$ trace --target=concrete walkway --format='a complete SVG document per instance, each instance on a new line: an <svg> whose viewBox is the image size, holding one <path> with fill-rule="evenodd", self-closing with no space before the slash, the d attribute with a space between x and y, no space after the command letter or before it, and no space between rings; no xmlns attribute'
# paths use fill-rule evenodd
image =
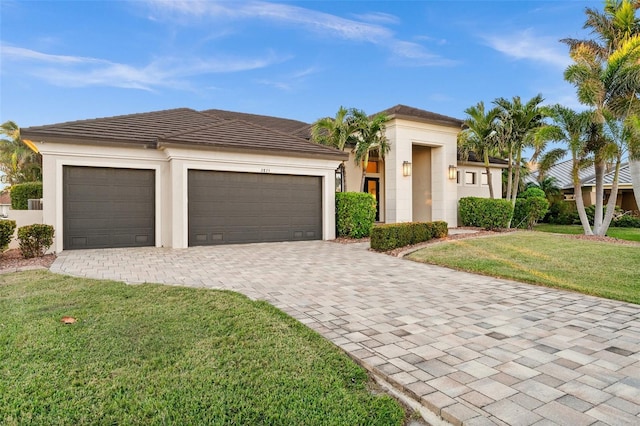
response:
<svg viewBox="0 0 640 426"><path fill-rule="evenodd" d="M173 249L149 248L92 250L62 252L50 271L86 277L113 279L131 283L152 282L239 291L252 298L266 300L311 327L352 355L365 367L381 375L442 418L454 424L543 425L640 424L640 306L449 270L366 251L367 244L341 244L319 241Z"/></svg>

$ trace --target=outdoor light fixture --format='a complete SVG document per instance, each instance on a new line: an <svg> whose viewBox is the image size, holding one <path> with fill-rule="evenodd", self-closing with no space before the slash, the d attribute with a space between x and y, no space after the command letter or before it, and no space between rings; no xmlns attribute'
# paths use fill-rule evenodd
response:
<svg viewBox="0 0 640 426"><path fill-rule="evenodd" d="M448 172L448 178L452 180L457 178L457 167L454 165L449 165Z"/></svg>
<svg viewBox="0 0 640 426"><path fill-rule="evenodd" d="M403 176L411 176L412 169L412 165L411 162L405 161L404 160L402 167L403 172Z"/></svg>

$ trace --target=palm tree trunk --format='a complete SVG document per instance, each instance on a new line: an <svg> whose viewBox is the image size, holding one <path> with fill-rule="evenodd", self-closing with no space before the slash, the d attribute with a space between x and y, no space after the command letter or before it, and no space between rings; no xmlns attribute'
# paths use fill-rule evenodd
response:
<svg viewBox="0 0 640 426"><path fill-rule="evenodd" d="M506 199L509 200L511 199L512 184L513 164L513 160L512 151L510 148L509 152L508 161L509 162L508 167L508 178L507 182Z"/></svg>
<svg viewBox="0 0 640 426"><path fill-rule="evenodd" d="M369 158L369 153L367 152L362 163L362 169L361 188L361 192L366 192L365 183L366 174L366 170L368 166Z"/></svg>
<svg viewBox="0 0 640 426"><path fill-rule="evenodd" d="M640 160L630 160L629 164L632 184L637 207L640 212Z"/></svg>
<svg viewBox="0 0 640 426"><path fill-rule="evenodd" d="M605 167L605 160L597 160L594 165L595 173L595 180L596 200L594 218L594 226L593 231L595 235L601 235L600 230L602 226L603 218L603 200L604 202L603 186Z"/></svg>
<svg viewBox="0 0 640 426"><path fill-rule="evenodd" d="M592 230L585 210L583 197L582 196L582 188L580 182L576 183L574 182L574 191L576 206L578 213L585 235L594 235Z"/></svg>
<svg viewBox="0 0 640 426"><path fill-rule="evenodd" d="M618 188L619 173L621 160L619 157L616 162L614 177L612 185L611 191L607 205L606 212L604 217L602 226L598 235L602 236L606 235L611 222L616 205Z"/></svg>
<svg viewBox="0 0 640 426"><path fill-rule="evenodd" d="M515 206L516 199L518 194L519 187L520 173L522 150L520 150L516 156L515 173L514 180L512 186L512 198L511 196L512 205Z"/></svg>
<svg viewBox="0 0 640 426"><path fill-rule="evenodd" d="M489 189L490 197L492 199L494 199L494 191L493 187L492 180L491 172L489 164L489 159L488 152L485 151L484 156L484 162L487 174L488 185Z"/></svg>

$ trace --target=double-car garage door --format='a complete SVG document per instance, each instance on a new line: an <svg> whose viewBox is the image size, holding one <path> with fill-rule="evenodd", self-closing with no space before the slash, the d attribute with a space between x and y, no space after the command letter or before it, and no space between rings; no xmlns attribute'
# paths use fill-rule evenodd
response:
<svg viewBox="0 0 640 426"><path fill-rule="evenodd" d="M322 238L322 188L321 177L188 170L188 246L258 242L310 240ZM155 245L155 170L65 166L63 170L63 209L64 249L151 246Z"/></svg>

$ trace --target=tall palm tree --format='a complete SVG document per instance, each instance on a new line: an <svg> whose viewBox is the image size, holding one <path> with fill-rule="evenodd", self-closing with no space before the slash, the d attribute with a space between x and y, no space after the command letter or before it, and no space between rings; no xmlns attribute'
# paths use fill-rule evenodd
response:
<svg viewBox="0 0 640 426"><path fill-rule="evenodd" d="M314 122L311 128L311 140L317 143L333 147L343 151L346 146L357 143L354 134L357 128L355 121L350 110L340 106L334 118L328 117L321 118ZM345 192L347 190L346 185L346 178L345 174L346 169L343 162L340 167L340 171Z"/></svg>
<svg viewBox="0 0 640 426"><path fill-rule="evenodd" d="M364 111L356 109L351 109L350 112L356 127L355 135L356 143L354 150L354 162L362 167L361 189L362 193L366 191L365 185L366 171L371 153L376 155L383 160L390 149L390 144L386 136L386 124L390 118L385 114L378 114L370 118Z"/></svg>
<svg viewBox="0 0 640 426"><path fill-rule="evenodd" d="M498 139L496 136L496 119L499 113L499 109L495 107L486 112L484 103L481 100L477 105L464 109L467 116L462 125L463 129L458 136L458 147L462 155L463 159L468 159L470 153L474 152L478 157L482 159L486 169L489 191L491 199L495 198L490 165L489 161L489 157L496 154Z"/></svg>
<svg viewBox="0 0 640 426"><path fill-rule="evenodd" d="M587 148L591 138L592 142L596 134L588 131L593 128L593 111L584 111L579 113L569 108L559 105L555 105L550 108L553 120L553 123L549 129L549 137L553 140L565 143L568 147L572 160L571 176L574 189L574 193L577 211L584 231L586 235L593 235L585 209L582 194L582 183L580 179L580 172L588 163L589 152Z"/></svg>
<svg viewBox="0 0 640 426"><path fill-rule="evenodd" d="M596 127L603 133L606 122L613 118L618 120L628 129L618 134L624 139L617 141L612 141L604 135L600 138L593 138L600 143L590 145L594 155L594 162L596 181L596 205L594 223L594 232L598 235L604 235L608 227L606 220L614 213L609 211L603 216L604 187L603 183L606 164L608 160L615 160L617 169L622 159L619 154L614 154L614 147L620 148L622 144L628 146L631 161L640 159L640 153L633 147L637 142L628 126L640 112L640 100L638 96L640 89L640 22L636 17L635 11L640 5L639 0L606 0L603 13L587 8L587 20L585 24L597 36L597 40L579 40L567 39L562 41L569 45L571 57L575 62L565 70L565 79L576 86L579 100L583 103L592 106L595 112L594 119ZM640 181L640 177L635 178Z"/></svg>
<svg viewBox="0 0 640 426"><path fill-rule="evenodd" d="M542 96L538 94L524 104L519 96L515 96L510 100L503 98L498 98L494 102L500 110L499 121L499 126L506 126L509 130L509 136L506 140L505 150L509 160L508 190L507 199L511 199L514 206L519 187L516 183L520 180L522 157L524 148L533 146L536 139L536 135L545 125L544 121L548 114L547 110L540 105L544 100Z"/></svg>
<svg viewBox="0 0 640 426"><path fill-rule="evenodd" d="M11 121L7 121L0 126L0 134L7 137L0 139L0 170L5 176L6 182L10 185L27 182L42 181L42 175L41 168L42 164L41 155L33 151L20 137L20 129L18 125Z"/></svg>

